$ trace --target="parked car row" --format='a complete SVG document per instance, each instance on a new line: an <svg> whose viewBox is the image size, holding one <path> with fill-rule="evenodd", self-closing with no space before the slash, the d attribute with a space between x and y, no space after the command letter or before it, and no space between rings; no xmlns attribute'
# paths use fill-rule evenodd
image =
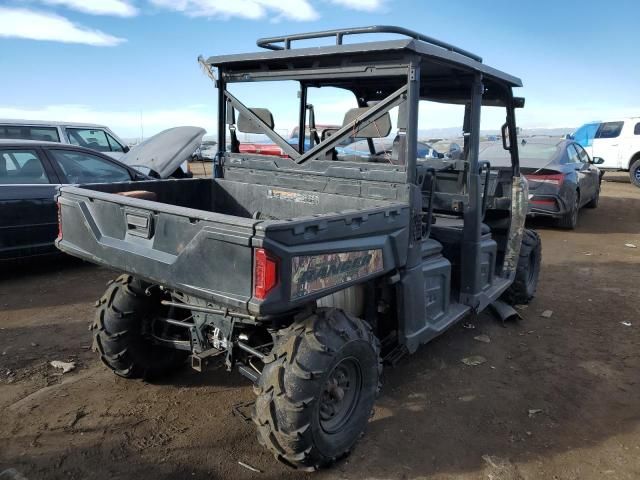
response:
<svg viewBox="0 0 640 480"><path fill-rule="evenodd" d="M0 139L47 141L83 147L99 152L126 163L127 159L125 155L131 148L111 130L107 126L94 124L29 120L0 119ZM176 167L175 176L182 178L191 176L187 160Z"/></svg>

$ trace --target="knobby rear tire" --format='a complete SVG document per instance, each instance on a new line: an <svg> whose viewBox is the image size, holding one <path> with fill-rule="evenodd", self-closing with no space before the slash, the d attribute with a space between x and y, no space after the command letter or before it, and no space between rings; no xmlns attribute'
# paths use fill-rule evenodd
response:
<svg viewBox="0 0 640 480"><path fill-rule="evenodd" d="M514 280L512 284L505 292L502 297L504 301L512 305L527 304L534 298L536 292L541 265L542 249L540 238L537 232L533 230L525 229L523 235L519 257Z"/></svg>
<svg viewBox="0 0 640 480"><path fill-rule="evenodd" d="M159 312L161 307L158 289L152 289L154 293L149 296L145 293L149 285L129 275L121 275L111 283L96 305L97 311L92 327L94 337L93 348L99 355L102 362L116 374L125 378L140 378L151 379L161 377L181 366L188 356L186 352L163 347L152 342L146 334L150 329L151 322Z"/></svg>
<svg viewBox="0 0 640 480"><path fill-rule="evenodd" d="M277 459L290 466L306 470L313 470L327 466L348 454L367 425L379 389L382 368L379 343L367 323L338 309L320 308L316 312L281 331L272 352L265 360L265 365L255 390L257 397L253 412L253 420L257 427L259 442L271 451ZM335 418L327 418L327 399L337 371L344 378L342 370L355 372L352 382L346 381L342 396L336 394L340 422L330 427ZM329 415L335 412L330 405ZM357 395L351 396L352 392L357 390Z"/></svg>

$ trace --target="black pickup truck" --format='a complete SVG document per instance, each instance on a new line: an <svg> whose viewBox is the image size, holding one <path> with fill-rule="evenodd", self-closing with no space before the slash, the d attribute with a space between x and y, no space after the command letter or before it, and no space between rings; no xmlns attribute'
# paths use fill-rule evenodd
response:
<svg viewBox="0 0 640 480"><path fill-rule="evenodd" d="M478 56L424 35L397 27L366 27L263 39L257 43L268 51L199 60L218 88L219 151L214 162L214 178L65 186L59 189L60 233L56 245L67 253L125 272L106 289L93 324L95 349L108 367L125 378L158 376L180 367L190 355L192 368L203 370L209 360L221 356L229 369L236 368L254 383L257 396L252 415L260 441L281 461L298 468L313 469L328 465L347 454L367 424L380 385L382 362L395 363L404 353L411 353L468 314L493 306L504 319L515 313L508 304L528 302L535 293L542 250L536 233L524 229L528 187L519 170L515 112L524 102L511 93L521 80L484 65ZM227 89L228 84L292 80L299 82L299 131L311 131L309 146L303 138L293 147L274 130L274 117L267 108L249 108ZM418 104L422 99L465 106L463 158L417 159ZM512 166L500 170L478 160L480 109L485 105L504 107L507 120L502 130L503 147L509 152ZM345 112L342 127L318 134L307 94L310 88L337 88L352 92L356 106ZM238 132L266 135L283 150L285 157L243 153ZM350 136L366 139L371 151L354 161L339 160L335 147ZM409 38L343 46L342 37L362 33L396 33ZM294 40L335 37L335 46L292 49ZM398 129L389 151L377 152L372 140L391 136L392 127Z"/></svg>

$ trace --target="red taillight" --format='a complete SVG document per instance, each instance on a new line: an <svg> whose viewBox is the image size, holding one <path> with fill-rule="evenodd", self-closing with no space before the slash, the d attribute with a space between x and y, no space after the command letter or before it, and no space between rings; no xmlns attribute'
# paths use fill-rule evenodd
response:
<svg viewBox="0 0 640 480"><path fill-rule="evenodd" d="M270 291L277 285L277 260L262 248L257 249L255 249L254 270L254 297L261 300L265 298Z"/></svg>
<svg viewBox="0 0 640 480"><path fill-rule="evenodd" d="M58 232L57 239L60 240L62 239L62 232L61 213L61 207L60 203L56 202L57 208L57 214L58 228Z"/></svg>
<svg viewBox="0 0 640 480"><path fill-rule="evenodd" d="M524 175L530 183L536 182L539 183L545 183L560 186L563 182L564 178L564 174L553 174L549 175Z"/></svg>
<svg viewBox="0 0 640 480"><path fill-rule="evenodd" d="M554 206L556 202L552 199L541 199L531 198L530 203L539 205L543 205Z"/></svg>

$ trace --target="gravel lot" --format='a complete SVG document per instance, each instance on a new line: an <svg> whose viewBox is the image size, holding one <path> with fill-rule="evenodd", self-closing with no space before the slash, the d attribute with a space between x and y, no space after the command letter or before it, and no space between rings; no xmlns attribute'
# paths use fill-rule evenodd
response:
<svg viewBox="0 0 640 480"><path fill-rule="evenodd" d="M469 320L475 329L458 326L385 372L383 390L367 432L351 456L332 469L312 474L316 479L448 479L640 479L640 249L640 190L630 185L623 175L606 175L599 209L582 211L577 231L559 231L545 222L534 222L543 239L543 269L537 299L521 312L524 320L503 326L488 314ZM233 405L253 400L252 389L244 378L217 368L200 375L188 369L160 383L120 380L105 369L89 349L91 341L88 326L96 300L115 273L65 256L0 266L0 472L13 467L28 478L247 479L291 479L311 476L286 469L256 443L253 426L232 415ZM63 375L48 364L52 360L75 361L78 368ZM460 359L472 355L483 355L488 361L480 366L466 366ZM239 460L262 471L256 474L238 464ZM490 344L473 340L477 335L489 336ZM553 312L550 318L540 316L545 309Z"/></svg>

